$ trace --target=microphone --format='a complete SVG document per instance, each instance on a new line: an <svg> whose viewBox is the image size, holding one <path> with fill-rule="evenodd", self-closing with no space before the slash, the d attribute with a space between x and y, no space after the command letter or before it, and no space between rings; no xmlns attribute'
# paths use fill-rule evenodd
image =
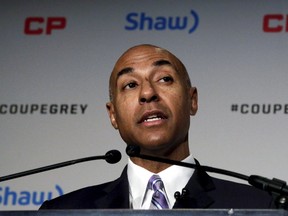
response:
<svg viewBox="0 0 288 216"><path fill-rule="evenodd" d="M139 146L132 145L128 145L126 149L126 152L128 156L132 157L136 157L148 160L165 163L173 165L175 165L197 169L195 168L200 168L205 171L214 173L221 174L240 179L247 181L249 184L257 188L265 191L283 196L288 196L288 187L286 184L286 182L278 179L273 178L272 180L256 175L247 176L242 174L222 169L207 166L203 166L199 164L193 164L162 158L146 155L140 154L141 150ZM176 192L175 194L175 198L181 196L180 192ZM187 192L184 193L187 194Z"/></svg>
<svg viewBox="0 0 288 216"><path fill-rule="evenodd" d="M263 190L280 194L284 195L288 195L288 187L286 186L286 182L282 180L274 178L271 180L267 178L260 176L256 175L253 175L249 176L248 182L252 185L258 188Z"/></svg>
<svg viewBox="0 0 288 216"><path fill-rule="evenodd" d="M109 151L105 154L105 158L106 162L111 163L109 164L114 164L119 162L121 160L122 156L120 152L121 151L115 150L111 150Z"/></svg>
<svg viewBox="0 0 288 216"><path fill-rule="evenodd" d="M42 172L54 169L60 168L66 166L74 165L75 164L93 160L97 160L102 159L107 160L105 161L111 164L114 164L120 161L122 156L121 155L120 151L116 150L109 150L105 155L99 156L94 156L77 159L72 160L55 164L42 167L17 173L1 177L0 178L0 182L1 182L17 178Z"/></svg>
<svg viewBox="0 0 288 216"><path fill-rule="evenodd" d="M172 160L164 158L155 157L153 156L140 154L140 150L141 151L139 146L129 145L128 145L126 149L126 152L128 156L133 157L137 157L148 160L160 162L169 164L174 165L176 165L184 167L196 169L197 168L201 168L206 171L215 173L222 174L237 178L248 181L248 178L250 177L241 174L230 171L225 170L211 167L207 166L203 166L198 164L192 164L184 162Z"/></svg>

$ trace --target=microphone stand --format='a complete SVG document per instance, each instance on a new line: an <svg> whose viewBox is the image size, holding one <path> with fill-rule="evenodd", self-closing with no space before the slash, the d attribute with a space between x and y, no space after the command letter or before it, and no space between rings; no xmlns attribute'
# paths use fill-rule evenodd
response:
<svg viewBox="0 0 288 216"><path fill-rule="evenodd" d="M21 177L38 173L43 172L50 170L55 169L80 163L88 161L95 160L103 159L112 164L115 163L119 162L121 159L121 153L117 150L109 150L105 155L99 156L93 156L77 159L72 160L55 164L42 167L17 173L1 177L0 178L0 182L9 180Z"/></svg>
<svg viewBox="0 0 288 216"><path fill-rule="evenodd" d="M134 146L128 145L126 149L126 153L131 157L137 157L143 159L148 160L175 165L191 168L195 169L200 168L205 171L214 173L221 174L240 179L246 181L251 185L259 189L266 191L272 195L275 200L275 205L276 203L277 208L288 210L288 187L285 181L279 179L273 178L272 180L256 175L251 175L249 176L234 172L222 169L207 166L203 166L199 164L192 164L179 161L171 160L169 159L156 157L148 155L140 154L140 146Z"/></svg>

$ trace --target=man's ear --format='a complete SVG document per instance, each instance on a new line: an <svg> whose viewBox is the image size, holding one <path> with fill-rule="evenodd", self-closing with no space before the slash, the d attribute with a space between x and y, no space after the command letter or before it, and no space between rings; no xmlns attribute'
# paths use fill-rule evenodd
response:
<svg viewBox="0 0 288 216"><path fill-rule="evenodd" d="M115 129L118 129L118 125L117 123L115 111L114 106L112 102L108 102L107 104L106 102L106 107L110 120L110 121L112 125Z"/></svg>
<svg viewBox="0 0 288 216"><path fill-rule="evenodd" d="M198 107L198 95L197 88L195 87L191 87L189 92L191 101L190 115L193 116L197 113Z"/></svg>

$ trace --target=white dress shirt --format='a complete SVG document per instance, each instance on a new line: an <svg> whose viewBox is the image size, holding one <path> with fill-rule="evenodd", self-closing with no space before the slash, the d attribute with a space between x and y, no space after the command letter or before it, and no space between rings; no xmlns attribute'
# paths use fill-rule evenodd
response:
<svg viewBox="0 0 288 216"><path fill-rule="evenodd" d="M150 207L153 191L151 190L147 190L147 185L150 178L154 173L151 172L135 164L128 158L128 169L127 171L129 184L129 188L130 208L135 209L149 209ZM194 169L179 166L173 165L157 174L161 177L163 182L167 196L169 208L171 209L174 205L175 201L174 193L177 191L182 192L182 190L186 185L193 174ZM195 163L194 158L190 155L182 161L184 162L191 163Z"/></svg>

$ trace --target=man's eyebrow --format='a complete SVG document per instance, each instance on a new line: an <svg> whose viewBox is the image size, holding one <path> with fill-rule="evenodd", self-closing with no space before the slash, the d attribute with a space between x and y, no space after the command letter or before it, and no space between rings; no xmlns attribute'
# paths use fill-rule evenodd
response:
<svg viewBox="0 0 288 216"><path fill-rule="evenodd" d="M127 67L125 68L124 68L117 73L116 81L119 77L120 77L125 74L132 73L134 70L135 69L131 67ZM162 60L158 60L152 63L153 66L159 67L164 65L173 66L171 62L167 60L161 59Z"/></svg>
<svg viewBox="0 0 288 216"><path fill-rule="evenodd" d="M121 76L125 74L133 72L135 70L131 67L126 67L128 68L124 68L117 73L117 77L115 78L117 79Z"/></svg>
<svg viewBox="0 0 288 216"><path fill-rule="evenodd" d="M165 65L172 66L172 63L171 62L167 60L162 59L154 62L153 63L152 65L155 66L161 66Z"/></svg>

